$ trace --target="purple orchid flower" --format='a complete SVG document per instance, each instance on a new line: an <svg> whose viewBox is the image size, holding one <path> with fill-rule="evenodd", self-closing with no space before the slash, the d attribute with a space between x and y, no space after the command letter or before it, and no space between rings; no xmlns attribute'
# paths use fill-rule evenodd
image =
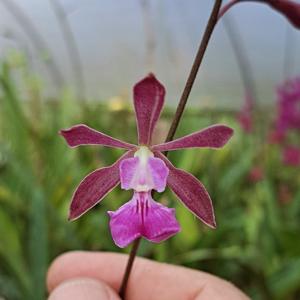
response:
<svg viewBox="0 0 300 300"><path fill-rule="evenodd" d="M219 148L225 145L233 134L233 130L225 125L215 125L167 143L151 145L152 134L164 104L165 88L153 75L149 75L134 86L134 104L138 133L138 145L127 143L104 134L82 124L74 126L69 129L61 130L60 134L64 137L70 147L76 147L82 145L99 145L127 149L126 153L111 166L99 169L86 176L81 182L74 193L70 209L69 220L78 218L102 200L108 192L121 183L121 189L134 189L134 197L115 212L109 212L110 218L110 226L113 239L118 246L124 247L140 236L154 242L160 242L177 233L181 229L175 217L174 209L167 208L153 200L151 196L151 190L163 192L167 184L189 210L207 225L213 228L216 226L212 203L208 193L200 181L190 174L173 166L162 152L188 148L201 147Z"/></svg>

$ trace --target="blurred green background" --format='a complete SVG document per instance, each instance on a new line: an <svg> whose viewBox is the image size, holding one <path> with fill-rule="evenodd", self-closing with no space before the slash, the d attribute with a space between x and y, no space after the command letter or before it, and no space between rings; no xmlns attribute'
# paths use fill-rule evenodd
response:
<svg viewBox="0 0 300 300"><path fill-rule="evenodd" d="M107 210L114 210L130 199L130 193L116 188L98 205L77 221L67 222L68 209L73 191L83 177L94 169L111 164L123 151L92 146L69 149L58 133L60 129L83 123L118 138L134 143L136 139L135 120L130 92L134 82L127 83L128 79L124 70L117 77L117 83L123 75L122 85L126 92L116 92L116 96L102 97L91 96L95 101L84 101L73 88L54 89L42 73L34 72L26 52L9 48L0 58L0 298L11 300L28 299L41 300L46 298L45 275L49 264L57 255L70 250L88 250L126 252L130 250L115 247L109 232ZM300 299L300 167L287 165L282 162L282 145L270 143L269 136L273 129L276 112L276 93L267 87L272 86L265 73L266 85L263 89L270 96L252 109L253 129L247 133L241 127L236 116L244 100L239 91L244 89L223 76L205 78L211 82L207 91L198 98L198 84L193 95L193 106L189 104L175 136L181 136L215 123L225 123L235 129L235 135L228 145L220 150L200 149L170 152L170 159L176 166L192 173L204 183L213 199L218 227L214 230L209 229L184 208L169 190L161 194L157 193L155 199L170 207L176 207L176 215L182 227L182 231L178 235L159 245L143 241L138 254L160 261L182 265L209 272L231 281L254 299L263 300L276 299L289 300ZM164 140L173 116L175 100L167 104L154 137L158 142ZM239 103L235 102L219 106L209 100L221 97L224 91L228 91L238 99ZM221 83L223 77L226 88L213 92L214 80ZM289 137L290 143L299 144L299 132L294 132ZM186 52L182 55L192 61L194 53ZM49 65L49 57L43 55L40 61ZM171 94L173 99L180 97L176 89ZM49 84L55 95L46 93ZM231 63L225 62L227 74ZM180 72L181 76L185 78L187 72ZM287 58L286 65L294 62ZM141 75L146 75L140 70L135 72ZM109 95L113 95L112 83ZM180 76L180 86L184 83ZM169 76L162 71L163 77ZM286 55L293 55L287 50Z"/></svg>
<svg viewBox="0 0 300 300"><path fill-rule="evenodd" d="M43 101L39 87L28 75L23 61L14 57L1 63L0 82L1 86L0 137L0 294L8 299L44 299L44 278L47 267L53 258L65 251L76 249L112 251L125 251L114 246L109 232L107 210L115 210L130 197L130 193L117 188L99 205L75 222L67 222L68 208L72 192L81 179L92 170L110 164L120 155L122 151L92 146L69 150L57 130L79 123L85 123L104 132L135 143L136 132L134 115L130 99L116 97L107 102L79 103L67 92L58 100ZM206 110L194 108L186 111L177 134L179 136L217 122L225 123L235 128L235 136L223 150L187 150L170 153L170 159L179 167L191 172L205 184L213 199L218 226L215 231L207 228L182 206L170 191L156 195L156 199L175 209L183 231L171 239L159 245L143 242L140 251L140 255L176 264L180 264L210 272L232 281L255 299L298 299L300 288L300 239L300 177L299 168L283 165L280 158L280 146L267 143L266 134L272 118L272 111L256 111L255 117L257 125L253 134L244 134L236 120L236 113L228 110ZM174 110L166 107L154 138L162 141L166 133ZM16 85L16 75L26 83L21 91ZM21 100L24 93L30 94L30 101Z"/></svg>

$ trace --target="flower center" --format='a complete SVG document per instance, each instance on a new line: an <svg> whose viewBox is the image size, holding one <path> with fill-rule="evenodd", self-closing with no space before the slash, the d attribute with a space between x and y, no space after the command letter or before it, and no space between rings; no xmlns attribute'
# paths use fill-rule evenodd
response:
<svg viewBox="0 0 300 300"><path fill-rule="evenodd" d="M147 165L148 160L150 157L154 157L154 155L147 146L140 146L138 150L135 152L134 157L138 157L140 162L143 166Z"/></svg>
<svg viewBox="0 0 300 300"><path fill-rule="evenodd" d="M159 158L155 157L148 147L144 146L140 146L138 150L135 153L133 158L126 159L121 162L120 167L120 172L121 188L126 189L132 189L138 192L145 192L153 190L153 189L161 193L166 188L166 182L169 171L164 162Z"/></svg>

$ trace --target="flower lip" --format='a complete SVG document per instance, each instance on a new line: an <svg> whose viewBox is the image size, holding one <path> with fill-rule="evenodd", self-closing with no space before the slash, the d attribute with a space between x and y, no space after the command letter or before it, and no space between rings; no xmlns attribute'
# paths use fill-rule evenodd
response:
<svg viewBox="0 0 300 300"><path fill-rule="evenodd" d="M143 237L153 242L158 243L167 239L180 231L180 227L176 219L174 209L166 207L152 199L151 194L151 190L147 192L135 192L131 200L126 203L115 212L109 211L108 213L110 217L110 225L112 236L116 244L120 247L125 247L138 237Z"/></svg>

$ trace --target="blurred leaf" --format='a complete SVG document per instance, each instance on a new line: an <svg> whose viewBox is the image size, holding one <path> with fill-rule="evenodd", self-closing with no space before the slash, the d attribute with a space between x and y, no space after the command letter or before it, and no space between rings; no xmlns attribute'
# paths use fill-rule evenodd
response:
<svg viewBox="0 0 300 300"><path fill-rule="evenodd" d="M234 164L230 165L230 167L226 170L224 172L221 179L219 181L219 188L221 192L227 193L231 190L235 190L235 187L238 187L245 176L248 172L252 164L252 162L254 154L251 148L247 151L244 151L243 154L236 158L236 160Z"/></svg>
<svg viewBox="0 0 300 300"><path fill-rule="evenodd" d="M300 280L299 282L300 274L300 259L294 259L287 262L283 263L279 270L272 275L268 280L269 283L274 295L275 299L282 299L280 300L288 299L294 292L300 288Z"/></svg>
<svg viewBox="0 0 300 300"><path fill-rule="evenodd" d="M183 204L177 202L180 200L177 200L176 211L176 216L178 220L181 227L181 229L180 233L175 236L174 239L174 243L178 249L182 252L192 248L202 235L200 228L201 225L202 227L201 221L194 216Z"/></svg>
<svg viewBox="0 0 300 300"><path fill-rule="evenodd" d="M37 300L41 300L45 299L45 290L46 274L48 262L47 225L46 208L45 203L45 199L42 192L37 187L32 196L31 203L30 213L29 217L31 222L30 221L29 237L29 246L30 268L33 288L31 292L31 299Z"/></svg>
<svg viewBox="0 0 300 300"><path fill-rule="evenodd" d="M1 238L0 249L0 255L2 258L2 260L6 262L7 266L11 273L12 277L16 279L19 286L21 290L24 295L29 291L28 271L26 269L22 249L21 240L19 235L18 228L15 221L7 214L4 211L0 210L0 234Z"/></svg>

